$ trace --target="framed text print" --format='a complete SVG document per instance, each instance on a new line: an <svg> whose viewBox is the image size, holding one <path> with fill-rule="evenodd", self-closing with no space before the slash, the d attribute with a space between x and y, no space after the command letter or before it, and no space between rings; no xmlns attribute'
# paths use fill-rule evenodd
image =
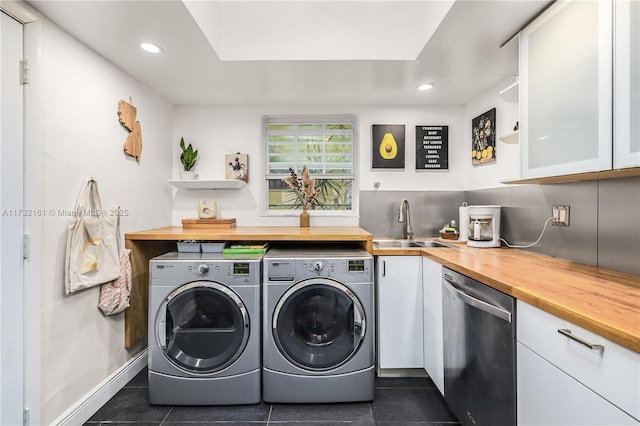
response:
<svg viewBox="0 0 640 426"><path fill-rule="evenodd" d="M416 126L416 170L427 170L448 169L448 126L444 125L425 125L423 126Z"/></svg>

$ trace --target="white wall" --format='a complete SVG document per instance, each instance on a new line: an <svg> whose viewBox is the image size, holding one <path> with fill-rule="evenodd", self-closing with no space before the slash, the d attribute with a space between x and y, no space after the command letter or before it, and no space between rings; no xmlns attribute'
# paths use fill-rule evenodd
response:
<svg viewBox="0 0 640 426"><path fill-rule="evenodd" d="M463 135L464 139L462 155L463 159L464 189L470 190L505 186L499 181L519 179L521 174L520 149L520 144L506 144L498 138L510 134L519 118L518 103L509 103L499 96L499 92L513 83L513 78L511 77L503 82L488 90L468 103L464 106ZM496 161L478 166L471 166L472 119L495 107L496 109L496 122L497 128L496 149Z"/></svg>
<svg viewBox="0 0 640 426"><path fill-rule="evenodd" d="M172 156L171 141L172 105L135 81L45 19L42 26L41 68L31 72L40 72L42 107L42 139L27 144L40 144L38 155L28 159L28 167L41 170L40 205L33 208L44 208L48 212L42 223L42 240L32 242L32 249L40 255L41 295L41 424L49 424L76 403L141 349L137 347L130 350L124 349L124 313L105 318L98 308L99 286L67 296L64 292L64 262L68 217L48 213L52 210L73 209L84 177L92 176L98 180L104 208L118 204L130 214L121 218L121 233L170 225L171 218L171 191L166 182L170 176ZM137 118L142 125L143 148L140 165L122 152L127 133L119 124L117 110L119 99L130 99L137 108Z"/></svg>
<svg viewBox="0 0 640 426"><path fill-rule="evenodd" d="M194 107L176 107L174 111L173 154L173 179L177 179L182 167L179 160L180 150L178 145L181 137L198 149L200 157L195 168L201 179L225 179L224 155L239 152L249 154L249 184L239 190L174 190L173 225L180 226L182 218L197 218L197 203L199 199L216 200L218 204L218 217L236 218L238 226L295 226L299 224L298 212L286 217L260 217L261 205L264 201L264 147L262 127L262 118L266 115L352 114L357 116L359 126L357 138L358 162L358 184L360 189L373 189L374 182L380 182L380 190L464 190L463 159L461 153L466 145L463 140L463 106L367 107L355 106L328 106L307 107L293 106ZM449 125L449 171L415 171L415 126L427 124ZM405 170L371 170L371 124L405 124ZM358 225L358 217L320 217L316 214L312 219L312 225Z"/></svg>
<svg viewBox="0 0 640 426"><path fill-rule="evenodd" d="M118 204L130 213L121 220L122 233L170 225L179 225L182 218L197 217L196 206L199 199L217 199L220 217L236 217L240 226L265 225L298 225L297 213L287 217L261 217L264 166L262 120L263 115L294 114L355 114L358 118L358 184L360 189L372 189L374 182L381 182L380 190L460 190L500 186L499 179L519 176L519 146L507 146L498 141L498 163L476 168L470 166L471 119L492 107L497 107L498 134L508 133L517 119L517 104L506 104L497 94L504 84L492 89L465 106L349 107L316 106L171 107L168 103L69 36L45 19L42 29L41 70L42 128L36 133L42 135L36 155L28 159L28 166L40 170L39 208L48 210L72 209L81 183L87 175L98 179L104 206ZM31 242L40 259L41 293L41 424L50 424L136 353L141 347L125 350L123 314L105 318L97 308L99 289L94 288L69 296L64 296L64 259L68 217L49 215L42 220L42 240ZM181 137L194 144L201 154L197 169L201 179L224 179L224 154L240 151L249 154L249 185L237 191L197 191L175 190L166 181L177 177L180 168L178 143ZM371 170L371 124L406 124L406 165L404 170ZM415 171L415 125L449 125L449 171ZM118 124L117 100L130 98L138 109L138 119L142 125L143 145L142 160L139 165L121 151L127 132ZM313 225L358 225L358 216L339 217L314 217Z"/></svg>

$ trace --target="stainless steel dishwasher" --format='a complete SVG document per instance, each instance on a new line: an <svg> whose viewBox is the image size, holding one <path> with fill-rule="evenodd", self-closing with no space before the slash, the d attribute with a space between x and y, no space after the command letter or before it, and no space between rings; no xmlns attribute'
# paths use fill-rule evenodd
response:
<svg viewBox="0 0 640 426"><path fill-rule="evenodd" d="M447 268L443 268L444 370L444 397L450 408L463 425L508 426L516 425L516 403L515 302L514 298Z"/></svg>

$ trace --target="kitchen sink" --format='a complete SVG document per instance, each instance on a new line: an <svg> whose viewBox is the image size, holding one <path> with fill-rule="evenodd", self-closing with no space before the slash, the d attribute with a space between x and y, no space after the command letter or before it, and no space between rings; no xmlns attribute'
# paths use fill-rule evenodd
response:
<svg viewBox="0 0 640 426"><path fill-rule="evenodd" d="M378 248L456 248L453 246L445 244L435 241L431 240L421 241L412 240L390 239L374 239L373 244Z"/></svg>
<svg viewBox="0 0 640 426"><path fill-rule="evenodd" d="M456 246L443 243L437 241L429 240L428 241L424 241L420 242L422 244L421 247L430 248L457 248Z"/></svg>

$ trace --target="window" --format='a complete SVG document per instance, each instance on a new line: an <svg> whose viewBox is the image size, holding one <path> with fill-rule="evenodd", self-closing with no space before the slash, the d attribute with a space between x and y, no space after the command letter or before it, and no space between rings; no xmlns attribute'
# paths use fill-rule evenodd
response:
<svg viewBox="0 0 640 426"><path fill-rule="evenodd" d="M265 117L266 139L266 161L267 211L271 213L303 209L300 200L282 179L291 176L289 168L293 169L300 178L303 165L307 167L311 175L316 180L315 187L321 191L310 208L317 211L325 211L328 215L354 212L353 197L355 176L354 163L356 157L354 144L356 123L353 116L336 117L296 118L291 117L281 118Z"/></svg>

